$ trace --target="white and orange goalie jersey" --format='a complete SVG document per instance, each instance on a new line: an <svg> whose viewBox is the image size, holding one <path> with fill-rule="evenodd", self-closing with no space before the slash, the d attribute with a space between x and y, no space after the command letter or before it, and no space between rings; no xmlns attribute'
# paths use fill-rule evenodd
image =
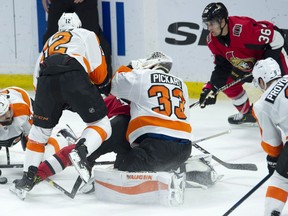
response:
<svg viewBox="0 0 288 216"><path fill-rule="evenodd" d="M159 134L177 138L191 140L191 135L192 129L190 123L190 117L188 101L188 94L187 87L182 80L170 74L165 73L161 70L145 69L135 70L125 66L121 66L113 76L111 93L116 96L130 101L131 103L130 107L131 119L127 131L127 137L131 145L138 137L144 134L149 133Z"/></svg>

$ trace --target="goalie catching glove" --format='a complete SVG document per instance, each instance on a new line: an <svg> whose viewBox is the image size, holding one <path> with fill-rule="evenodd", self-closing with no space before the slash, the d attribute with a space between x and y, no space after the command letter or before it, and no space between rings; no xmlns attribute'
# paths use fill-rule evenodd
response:
<svg viewBox="0 0 288 216"><path fill-rule="evenodd" d="M199 101L201 109L206 107L206 105L211 105L216 103L217 95L217 89L214 85L209 82L202 87L202 92L201 92Z"/></svg>

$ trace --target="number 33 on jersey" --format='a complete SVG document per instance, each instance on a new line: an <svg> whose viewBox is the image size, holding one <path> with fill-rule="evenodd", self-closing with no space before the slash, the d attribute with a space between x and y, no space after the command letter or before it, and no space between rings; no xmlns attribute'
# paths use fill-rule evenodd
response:
<svg viewBox="0 0 288 216"><path fill-rule="evenodd" d="M161 70L148 69L132 70L125 66L121 66L113 77L111 93L120 98L121 98L131 101L131 120L128 127L127 134L130 144L138 137L146 133L157 133L175 137L182 139L186 139L191 140L191 133L192 129L190 123L190 117L188 101L189 99L187 87L181 79L166 73Z"/></svg>

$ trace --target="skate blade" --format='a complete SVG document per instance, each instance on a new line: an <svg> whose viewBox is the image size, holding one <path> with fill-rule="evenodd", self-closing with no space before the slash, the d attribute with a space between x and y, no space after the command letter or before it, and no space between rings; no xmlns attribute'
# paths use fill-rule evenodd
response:
<svg viewBox="0 0 288 216"><path fill-rule="evenodd" d="M15 187L15 184L14 184L9 188L10 192L11 192L17 196L20 200L24 201L26 199L27 191L25 190L19 189Z"/></svg>
<svg viewBox="0 0 288 216"><path fill-rule="evenodd" d="M258 124L256 123L247 123L233 124L229 123L231 127L236 129L237 128L241 128L254 127L258 127Z"/></svg>
<svg viewBox="0 0 288 216"><path fill-rule="evenodd" d="M90 173L86 167L81 165L81 160L77 152L73 151L69 154L70 161L72 162L72 163L74 167L82 179L85 183L88 183L89 180L91 176L90 177Z"/></svg>

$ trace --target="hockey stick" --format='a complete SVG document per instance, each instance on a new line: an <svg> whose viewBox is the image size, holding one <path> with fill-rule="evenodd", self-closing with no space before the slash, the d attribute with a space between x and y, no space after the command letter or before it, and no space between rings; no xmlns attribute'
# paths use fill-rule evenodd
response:
<svg viewBox="0 0 288 216"><path fill-rule="evenodd" d="M52 179L48 178L46 180L50 185L58 190L64 194L72 199L74 199L75 196L83 181L81 177L79 175L75 182L71 191L71 192L68 191L54 181ZM95 162L95 165L107 165L114 164L115 161L103 161L99 162Z"/></svg>
<svg viewBox="0 0 288 216"><path fill-rule="evenodd" d="M50 185L60 191L64 194L72 199L74 199L75 196L78 190L79 189L82 182L83 181L79 175L75 182L71 191L72 192L69 192L54 181L52 179L48 178L46 180Z"/></svg>
<svg viewBox="0 0 288 216"><path fill-rule="evenodd" d="M244 201L252 194L263 184L270 178L272 174L269 174L264 178L255 186L244 196L229 209L223 216L227 216L236 208Z"/></svg>
<svg viewBox="0 0 288 216"><path fill-rule="evenodd" d="M248 74L248 75L241 78L225 85L220 88L216 91L214 95L218 95L221 92L242 81L251 76L252 76L252 74ZM200 104L200 101L199 100L195 102L188 107L191 108L195 106Z"/></svg>
<svg viewBox="0 0 288 216"><path fill-rule="evenodd" d="M223 132L213 135L200 139L193 141L192 144L197 143L208 140L212 138L213 138L223 135L227 134L231 132L230 128L229 130Z"/></svg>
<svg viewBox="0 0 288 216"><path fill-rule="evenodd" d="M23 168L23 164L6 164L4 165L0 165L0 168Z"/></svg>
<svg viewBox="0 0 288 216"><path fill-rule="evenodd" d="M211 154L213 159L219 163L220 164L229 169L245 170L256 171L257 171L257 166L254 164L238 164L228 163L221 160L215 156ZM206 154L210 154L207 150L203 149L202 147L195 143L192 143L193 146L199 150Z"/></svg>

